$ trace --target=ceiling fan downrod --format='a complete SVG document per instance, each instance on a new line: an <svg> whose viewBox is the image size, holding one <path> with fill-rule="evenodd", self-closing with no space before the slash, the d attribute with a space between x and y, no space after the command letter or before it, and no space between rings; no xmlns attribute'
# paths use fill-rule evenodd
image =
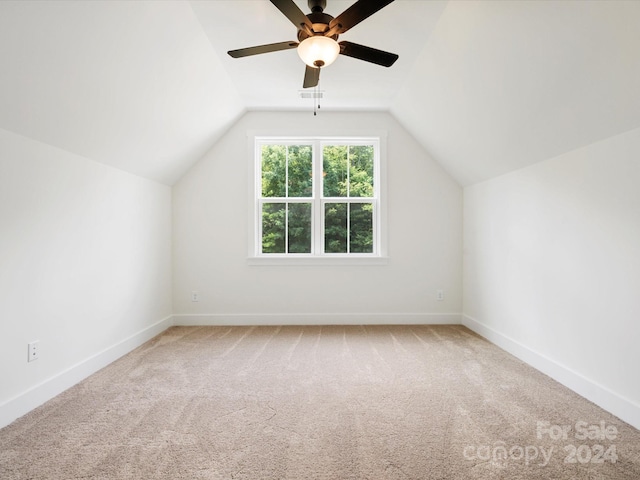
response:
<svg viewBox="0 0 640 480"><path fill-rule="evenodd" d="M308 6L310 10L314 13L318 12L322 13L326 7L326 0L308 0Z"/></svg>
<svg viewBox="0 0 640 480"><path fill-rule="evenodd" d="M308 0L308 6L311 11L312 12L306 15L311 25L302 25L298 32L298 41L302 42L305 39L312 36L327 36L337 41L338 37L337 32L330 32L330 24L334 17L323 12L326 6L326 0Z"/></svg>

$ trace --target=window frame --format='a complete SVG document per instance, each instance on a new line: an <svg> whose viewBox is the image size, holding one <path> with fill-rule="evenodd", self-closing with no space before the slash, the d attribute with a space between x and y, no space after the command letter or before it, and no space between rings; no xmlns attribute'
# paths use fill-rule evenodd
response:
<svg viewBox="0 0 640 480"><path fill-rule="evenodd" d="M250 177L250 197L248 261L249 265L381 265L387 263L386 239L386 150L386 135L352 135L330 136L306 135L267 135L249 134L251 158L249 171ZM325 145L374 145L374 197L324 197L322 177L323 165L322 153ZM308 197L262 197L262 146L267 144L280 145L312 145L312 195ZM311 203L312 212L311 216L312 240L311 253L262 253L262 205L266 203L300 203L301 201ZM373 253L324 253L325 207L329 203L373 203Z"/></svg>

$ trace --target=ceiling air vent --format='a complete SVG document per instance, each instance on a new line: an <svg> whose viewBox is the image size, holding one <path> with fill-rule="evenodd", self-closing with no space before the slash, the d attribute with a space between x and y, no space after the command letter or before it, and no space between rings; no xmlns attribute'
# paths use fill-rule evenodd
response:
<svg viewBox="0 0 640 480"><path fill-rule="evenodd" d="M300 98L307 99L311 98L316 99L323 98L324 94L324 91L314 91L300 90L299 92Z"/></svg>

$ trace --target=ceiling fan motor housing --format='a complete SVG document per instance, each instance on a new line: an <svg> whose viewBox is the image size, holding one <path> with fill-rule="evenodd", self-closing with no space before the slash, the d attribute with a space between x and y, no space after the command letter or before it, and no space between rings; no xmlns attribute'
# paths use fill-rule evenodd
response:
<svg viewBox="0 0 640 480"><path fill-rule="evenodd" d="M329 30L329 25L334 17L328 14L324 13L320 11L316 11L306 15L312 24L312 30L315 35L322 35ZM297 37L299 42L311 36L305 29L299 29ZM334 34L329 37L335 40L338 38L338 34Z"/></svg>

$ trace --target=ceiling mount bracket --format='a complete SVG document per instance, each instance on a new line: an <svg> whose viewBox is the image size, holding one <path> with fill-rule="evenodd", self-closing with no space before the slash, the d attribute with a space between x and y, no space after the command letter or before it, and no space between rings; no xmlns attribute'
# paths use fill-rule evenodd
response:
<svg viewBox="0 0 640 480"><path fill-rule="evenodd" d="M322 13L326 7L326 0L308 0L308 6L310 10L314 13L318 12Z"/></svg>

